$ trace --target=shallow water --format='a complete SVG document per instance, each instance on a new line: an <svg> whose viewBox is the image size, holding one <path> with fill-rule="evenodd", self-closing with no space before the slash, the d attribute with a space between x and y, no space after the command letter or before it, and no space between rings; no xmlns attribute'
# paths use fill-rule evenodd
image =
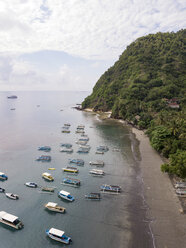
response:
<svg viewBox="0 0 186 248"><path fill-rule="evenodd" d="M6 198L4 194L0 194L0 211L6 211L19 217L24 222L24 228L18 232L0 224L0 234L1 240L0 247L5 248L20 247L18 248L58 247L65 246L47 238L44 230L53 227L63 230L72 238L71 246L76 248L119 247L151 248L151 238L149 234L148 223L145 218L146 212L146 207L143 201L143 192L140 171L138 164L140 157L137 151L138 146L135 139L131 134L129 129L116 121L108 120L100 121L95 114L75 110L71 107L80 102L89 94L86 92L0 92L0 170L6 173L9 177L6 182L0 182L0 187L6 188L6 192L12 192L19 195L20 199L16 201ZM82 158L85 162L84 166L78 167L80 172L76 177L82 181L80 188L69 187L60 184L65 175L60 168L68 165L68 158ZM86 200L84 196L90 192L99 192L99 188L103 183L121 185L122 193L118 195L102 194L101 201ZM90 139L89 144L91 148L89 154L77 154L78 146L75 142L80 135L74 133L78 124L84 124L86 133ZM103 177L94 177L89 174L89 170L94 167L89 165L89 161L96 159L102 160L106 163L103 169L107 175ZM55 194L40 194L39 190L26 187L23 183L33 181L43 186L56 186ZM52 156L52 161L48 163L34 161L38 156L46 153L37 150L37 146L48 145L53 149L47 154ZM44 204L51 200L66 208L66 214L50 213L44 209ZM62 189L69 191L75 198L74 202L65 202L57 197L57 192ZM63 142L73 143L74 152L71 154L59 153L59 144ZM109 146L109 151L103 155L94 154L98 145L105 145ZM50 172L56 179L52 183L44 181L40 175L44 172ZM71 123L70 134L61 133L61 128L65 122ZM7 99L7 95L17 94L18 99ZM48 167L56 167L55 171L49 171ZM119 152L113 151L114 148L119 148Z"/></svg>

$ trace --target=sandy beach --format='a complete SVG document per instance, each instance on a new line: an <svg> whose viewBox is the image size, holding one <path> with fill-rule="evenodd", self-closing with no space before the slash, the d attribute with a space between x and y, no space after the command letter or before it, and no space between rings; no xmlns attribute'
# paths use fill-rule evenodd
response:
<svg viewBox="0 0 186 248"><path fill-rule="evenodd" d="M147 218L153 220L150 224L150 230L152 235L154 247L157 248L173 248L177 247L181 248L186 247L186 215L181 213L180 211L182 208L181 204L176 194L173 186L168 175L161 172L160 167L163 162L159 154L152 148L150 144L149 139L144 133L144 132L133 127L132 130L140 144L139 147L141 155L141 160L140 164L142 177L144 184L144 197L149 210L148 209Z"/></svg>

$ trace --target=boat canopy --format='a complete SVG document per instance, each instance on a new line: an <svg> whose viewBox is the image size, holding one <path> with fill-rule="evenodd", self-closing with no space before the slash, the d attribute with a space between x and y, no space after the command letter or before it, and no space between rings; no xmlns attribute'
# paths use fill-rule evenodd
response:
<svg viewBox="0 0 186 248"><path fill-rule="evenodd" d="M65 195L66 196L70 195L70 193L62 190L58 193Z"/></svg>
<svg viewBox="0 0 186 248"><path fill-rule="evenodd" d="M62 237L65 232L58 229L53 228L52 227L49 231L50 234L55 235L59 237Z"/></svg>
<svg viewBox="0 0 186 248"><path fill-rule="evenodd" d="M47 172L44 172L43 175L47 176L51 176L51 174Z"/></svg>
<svg viewBox="0 0 186 248"><path fill-rule="evenodd" d="M47 205L49 207L56 207L57 205L57 203L52 202L48 202Z"/></svg>
<svg viewBox="0 0 186 248"><path fill-rule="evenodd" d="M0 217L3 219L12 223L16 220L18 219L18 217L11 214L9 214L4 211L0 211Z"/></svg>

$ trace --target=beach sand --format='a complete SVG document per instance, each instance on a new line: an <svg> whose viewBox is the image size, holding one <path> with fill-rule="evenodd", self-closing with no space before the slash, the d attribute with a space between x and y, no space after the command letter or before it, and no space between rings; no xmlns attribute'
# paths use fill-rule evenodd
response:
<svg viewBox="0 0 186 248"><path fill-rule="evenodd" d="M141 172L144 184L144 197L149 209L147 214L147 218L153 220L150 223L150 231L152 236L153 242L154 247L159 248L176 248L174 247L182 248L186 247L186 215L181 213L180 210L182 209L181 204L176 194L173 186L168 175L161 172L160 167L163 162L161 156L152 148L150 144L149 139L144 133L144 132L133 127L132 130L140 144L139 146L141 157L140 168L141 166Z"/></svg>

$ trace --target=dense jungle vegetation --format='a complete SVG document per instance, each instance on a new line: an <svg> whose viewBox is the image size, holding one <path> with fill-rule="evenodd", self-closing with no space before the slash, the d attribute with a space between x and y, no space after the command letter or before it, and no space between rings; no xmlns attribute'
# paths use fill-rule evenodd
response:
<svg viewBox="0 0 186 248"><path fill-rule="evenodd" d="M139 38L128 46L117 62L102 75L94 87L92 94L85 99L82 104L82 108L92 108L96 111L112 111L112 117L125 120L141 129L146 129L153 147L159 152L169 159L170 162L161 166L162 171L177 175L182 178L186 178L186 85L186 29L177 32L152 34Z"/></svg>

